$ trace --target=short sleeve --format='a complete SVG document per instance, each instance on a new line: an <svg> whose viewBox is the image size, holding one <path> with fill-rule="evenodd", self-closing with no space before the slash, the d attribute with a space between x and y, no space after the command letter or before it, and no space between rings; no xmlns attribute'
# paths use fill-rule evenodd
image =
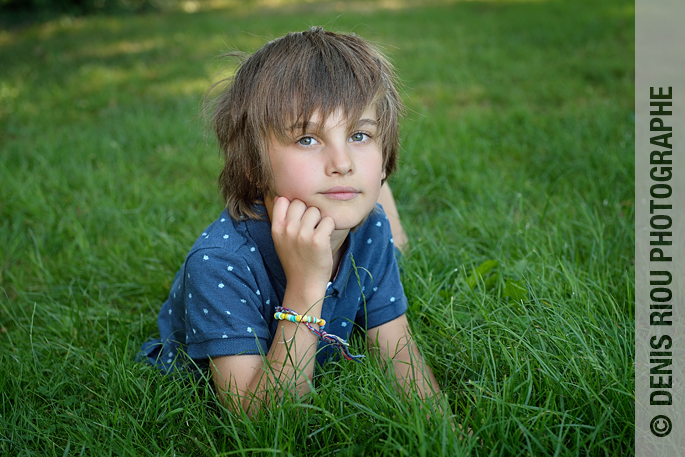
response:
<svg viewBox="0 0 685 457"><path fill-rule="evenodd" d="M366 329L370 329L391 321L406 313L407 307L407 301L401 281L389 221L381 210L374 219L368 223L368 227L363 236L368 246L372 246L368 263L371 268L367 267L372 273L364 283L366 306L363 302L359 309L355 320L357 324Z"/></svg>
<svg viewBox="0 0 685 457"><path fill-rule="evenodd" d="M186 267L184 272L186 312L185 320L188 355L195 360L229 355L267 353L271 341L269 326L264 317L265 310L257 282L249 265L239 252L230 255L218 248L196 250L186 261Z"/></svg>

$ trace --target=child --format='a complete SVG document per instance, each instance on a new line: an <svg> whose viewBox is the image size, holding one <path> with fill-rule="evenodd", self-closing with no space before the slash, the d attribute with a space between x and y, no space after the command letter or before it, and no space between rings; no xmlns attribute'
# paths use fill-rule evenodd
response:
<svg viewBox="0 0 685 457"><path fill-rule="evenodd" d="M358 36L337 34L316 27L271 41L242 63L233 80L218 100L212 120L225 161L219 182L227 208L198 238L173 282L168 300L163 304L158 321L161 339L144 344L143 349L149 360L167 372L185 368L190 363L209 369L221 400L232 408L244 407L250 413L282 389L306 394L316 365L340 350L346 359L357 360L340 341L347 341L353 328L364 330L370 348L392 362L395 374L405 389L415 389L424 397L439 391L437 382L412 341L405 313L408 304L400 282L390 223L377 201L383 184L396 167L399 144L398 118L403 108L394 85L394 70L380 52Z"/></svg>

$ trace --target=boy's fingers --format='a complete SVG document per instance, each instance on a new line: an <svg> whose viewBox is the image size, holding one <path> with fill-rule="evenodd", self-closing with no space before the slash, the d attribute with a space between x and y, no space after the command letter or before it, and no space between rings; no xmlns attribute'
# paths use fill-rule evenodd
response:
<svg viewBox="0 0 685 457"><path fill-rule="evenodd" d="M279 223L285 219L290 203L290 201L285 197L274 197L273 213L273 217L274 221L271 223L275 222Z"/></svg>
<svg viewBox="0 0 685 457"><path fill-rule="evenodd" d="M287 209L286 219L290 221L297 222L301 220L307 208L306 204L300 200L294 199L289 203L289 207Z"/></svg>
<svg viewBox="0 0 685 457"><path fill-rule="evenodd" d="M335 229L335 221L329 216L327 216L322 218L317 227L315 231L317 235L319 234L323 236L331 237Z"/></svg>
<svg viewBox="0 0 685 457"><path fill-rule="evenodd" d="M313 231L319 223L321 219L321 215L319 209L315 207L308 207L304 213L301 220L302 224L301 225Z"/></svg>

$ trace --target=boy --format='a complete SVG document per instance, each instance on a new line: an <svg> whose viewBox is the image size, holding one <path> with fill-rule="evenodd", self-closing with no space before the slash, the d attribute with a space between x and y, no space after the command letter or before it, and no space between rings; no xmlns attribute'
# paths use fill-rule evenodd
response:
<svg viewBox="0 0 685 457"><path fill-rule="evenodd" d="M163 304L158 321L161 340L148 343L143 348L149 359L165 371L179 369L189 359L209 369L221 400L232 408L244 407L249 413L283 389L306 393L316 362L322 363L336 351L329 341L347 340L354 326L365 331L369 346L391 362L402 387L415 388L422 397L440 391L437 382L412 342L405 312L408 305L400 282L390 224L377 202L382 185L396 167L399 144L398 119L403 107L394 85L394 70L381 54L360 37L332 33L316 27L271 41L242 63L232 82L219 97L212 119L225 161L219 182L227 207L216 222L210 225L195 243L173 283L168 301ZM308 324L285 320L288 314L296 321L295 315Z"/></svg>

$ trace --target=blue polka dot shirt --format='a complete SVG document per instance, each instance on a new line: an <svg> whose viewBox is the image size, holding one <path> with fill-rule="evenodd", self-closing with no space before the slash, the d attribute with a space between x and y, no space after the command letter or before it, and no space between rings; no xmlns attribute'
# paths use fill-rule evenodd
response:
<svg viewBox="0 0 685 457"><path fill-rule="evenodd" d="M162 306L158 320L160 338L143 344L143 354L165 373L193 367L206 368L209 358L232 355L268 353L278 322L273 316L276 307L282 303L286 285L286 278L271 238L271 226L264 207L260 205L256 209L264 216L264 220L234 220L227 210L200 235L173 281L168 299ZM329 283L320 316L327 322L323 330L347 340L354 328L370 329L395 319L406 312L407 302L400 279L389 221L378 204L361 226L350 232L346 250L333 281ZM320 343L316 361L322 365L328 357L337 353L332 346Z"/></svg>

